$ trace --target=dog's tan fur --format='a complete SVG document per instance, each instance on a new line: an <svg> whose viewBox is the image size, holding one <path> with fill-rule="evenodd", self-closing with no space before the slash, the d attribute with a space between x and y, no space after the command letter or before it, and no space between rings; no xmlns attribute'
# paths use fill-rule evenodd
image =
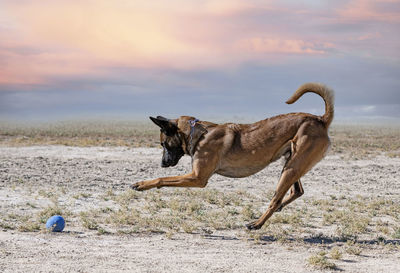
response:
<svg viewBox="0 0 400 273"><path fill-rule="evenodd" d="M173 146L174 139L181 138L183 151L192 156L192 172L186 175L160 178L136 183L131 187L137 190L146 190L156 187L172 186L177 187L205 187L210 177L215 173L229 177L245 177L256 173L264 168L270 163L285 155L287 156L286 162L281 174L275 193L266 212L257 220L247 225L248 229L259 229L271 216L274 212L281 209L293 201L304 193L300 180L302 176L324 157L330 145L328 134L328 128L332 121L334 115L333 92L324 85L315 83L307 83L300 87L287 102L288 104L295 103L305 92L312 92L321 96L325 102L325 113L322 117L306 113L293 113L276 116L250 124L239 124L229 123L221 125L200 120L196 125L206 129L206 133L202 134L196 143L192 153L188 149L193 137L189 121L194 119L193 117L183 116L175 120L169 120L179 129L173 137L161 133L161 143L170 141ZM290 188L290 193L285 199L284 197Z"/></svg>

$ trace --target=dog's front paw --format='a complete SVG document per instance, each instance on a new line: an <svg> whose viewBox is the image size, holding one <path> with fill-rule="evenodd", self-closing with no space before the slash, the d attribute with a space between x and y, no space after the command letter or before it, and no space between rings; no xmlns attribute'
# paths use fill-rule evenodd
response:
<svg viewBox="0 0 400 273"><path fill-rule="evenodd" d="M146 188L143 182L138 182L130 186L130 188L137 191L141 191L146 190Z"/></svg>
<svg viewBox="0 0 400 273"><path fill-rule="evenodd" d="M261 228L261 225L257 224L257 221L253 221L253 222L246 224L247 229L252 230L256 230Z"/></svg>

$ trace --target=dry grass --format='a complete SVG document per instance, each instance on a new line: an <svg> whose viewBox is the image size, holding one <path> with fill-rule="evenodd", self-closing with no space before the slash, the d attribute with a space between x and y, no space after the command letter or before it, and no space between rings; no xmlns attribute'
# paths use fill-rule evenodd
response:
<svg viewBox="0 0 400 273"><path fill-rule="evenodd" d="M313 255L308 258L308 264L315 268L320 269L328 269L333 270L337 268L336 264L328 260L328 259L326 256L326 252L322 251L317 254Z"/></svg>
<svg viewBox="0 0 400 273"><path fill-rule="evenodd" d="M332 248L330 252L330 256L332 259L339 260L342 258L342 254L341 250L337 247L333 247L335 248Z"/></svg>
<svg viewBox="0 0 400 273"><path fill-rule="evenodd" d="M31 232L38 231L41 229L41 225L36 221L32 220L29 220L29 218L25 218L26 220L21 223L18 227L18 231L23 232Z"/></svg>
<svg viewBox="0 0 400 273"><path fill-rule="evenodd" d="M159 129L150 122L124 121L69 121L65 122L43 123L26 124L22 123L0 122L0 145L7 146L53 145L80 146L80 147L95 146L118 146L141 147L152 147L157 145L157 137L159 133Z"/></svg>
<svg viewBox="0 0 400 273"><path fill-rule="evenodd" d="M400 126L385 127L368 125L335 125L330 130L330 134L332 145L331 153L336 154L340 154L345 158L364 158L377 155L381 153L385 153L389 156L394 157L400 157L400 142L398 141L400 136Z"/></svg>
<svg viewBox="0 0 400 273"><path fill-rule="evenodd" d="M394 238L391 234L395 233L395 223L399 220L400 204L392 200L381 198L367 198L360 196L356 196L355 198L347 200L348 199L332 200L312 200L311 202L314 207L319 209L322 213L322 225L327 226L336 226L336 234L339 238L347 240L356 239L360 236L367 234L376 234L376 236L385 238L389 237Z"/></svg>
<svg viewBox="0 0 400 273"><path fill-rule="evenodd" d="M43 208L38 207L34 206L29 207L37 212L35 213L26 213L26 206L21 208L18 213L11 213L4 215L3 219L0 223L0 227L5 230L12 230L16 229L22 232L33 232L43 230L45 230L45 224L48 218L54 215L61 215L68 218L73 214L67 210L60 207L58 203L53 203L53 204Z"/></svg>
<svg viewBox="0 0 400 273"><path fill-rule="evenodd" d="M218 189L198 189L153 190L143 194L131 190L118 192L111 189L97 195L93 194L90 198L90 202L96 206L84 211L72 212L66 209L67 204L62 207L54 197L54 190L33 192L31 196L36 196L40 192L40 198L45 198L49 200L50 205L42 206L28 201L30 214L26 214L26 204L20 207L14 208L14 213L6 214L0 222L0 227L5 230L36 231L43 229L45 221L51 216L56 214L63 215L67 220L69 229L73 228L97 231L99 235L108 233L121 234L144 233L154 232L166 234L166 238L171 238L177 233L191 233L210 234L220 230L237 231L239 237L257 243L263 243L264 237L280 242L289 242L293 241L304 243L307 238L314 237L317 233L322 238L335 242L349 242L344 250L332 249L330 253L330 259L340 259L343 252L358 256L362 250L362 246L356 242L366 240L372 242L377 241L394 240L399 237L399 227L400 203L384 199L384 197L367 199L360 197L350 199L333 197L329 199L305 200L294 206L289 206L279 213L275 213L269 221L259 231L247 232L243 226L261 215L266 205L264 195L256 196L238 191L226 193ZM76 200L74 193L64 189L65 194L64 199ZM321 263L326 263L326 258L318 257ZM105 205L99 205L102 201Z"/></svg>
<svg viewBox="0 0 400 273"><path fill-rule="evenodd" d="M350 254L351 255L355 255L357 256L361 254L362 250L361 246L353 241L350 240L346 242L347 247L346 248L346 253Z"/></svg>

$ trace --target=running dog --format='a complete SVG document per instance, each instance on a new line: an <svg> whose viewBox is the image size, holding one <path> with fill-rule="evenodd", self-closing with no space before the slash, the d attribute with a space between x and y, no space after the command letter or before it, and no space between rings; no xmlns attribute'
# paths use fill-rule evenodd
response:
<svg viewBox="0 0 400 273"><path fill-rule="evenodd" d="M286 160L274 195L266 212L257 220L246 225L248 229L259 229L271 216L275 211L279 211L304 193L300 178L324 157L330 145L330 140L328 136L328 129L334 117L334 95L332 90L322 84L314 83L302 84L286 103L291 104L297 101L304 93L312 92L321 96L325 102L325 113L321 117L307 113L292 113L275 116L252 124L238 124L232 123L220 124L204 121L188 116L182 116L176 119L168 119L161 116L149 118L161 128L160 141L163 148L162 167L168 167L175 166L183 155L188 155L192 157L192 172L184 175L160 178L136 183L130 187L135 190L142 191L157 187L205 187L210 177L216 173L228 177L237 178L250 176L264 169L267 165L283 156ZM289 196L285 196L290 189Z"/></svg>

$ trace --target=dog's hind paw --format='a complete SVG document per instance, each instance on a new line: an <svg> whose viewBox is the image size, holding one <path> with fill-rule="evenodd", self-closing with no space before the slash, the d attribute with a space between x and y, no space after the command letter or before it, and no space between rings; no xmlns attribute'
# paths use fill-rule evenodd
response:
<svg viewBox="0 0 400 273"><path fill-rule="evenodd" d="M261 225L257 224L257 221L254 221L245 225L247 228L247 229L252 230L256 230L261 228Z"/></svg>

